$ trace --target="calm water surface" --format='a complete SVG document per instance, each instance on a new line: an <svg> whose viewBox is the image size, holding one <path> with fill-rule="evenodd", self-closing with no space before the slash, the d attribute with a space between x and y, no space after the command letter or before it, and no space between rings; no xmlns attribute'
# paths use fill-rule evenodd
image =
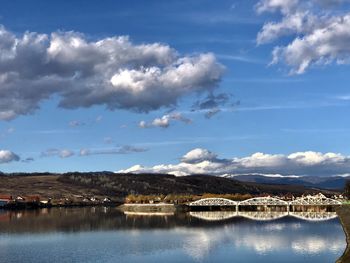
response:
<svg viewBox="0 0 350 263"><path fill-rule="evenodd" d="M8 212L0 211L0 263L82 262L86 263L95 262L246 262L266 262L270 263L309 262L325 263L334 262L343 252L346 246L345 235L337 217L324 221L309 221L289 216L267 221L258 221L240 216L230 216L230 214L188 213L172 215L142 215L130 214L126 215L114 208L57 208L48 210L17 212Z"/></svg>

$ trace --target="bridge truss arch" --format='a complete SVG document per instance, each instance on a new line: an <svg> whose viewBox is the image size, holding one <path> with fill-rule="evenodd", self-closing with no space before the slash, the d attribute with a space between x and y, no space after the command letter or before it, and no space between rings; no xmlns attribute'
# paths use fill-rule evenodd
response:
<svg viewBox="0 0 350 263"><path fill-rule="evenodd" d="M189 206L236 206L237 204L238 203L229 199L223 198L205 198L203 199L202 199L189 203Z"/></svg>
<svg viewBox="0 0 350 263"><path fill-rule="evenodd" d="M328 206L341 205L343 204L339 201L334 199L328 198L321 193L320 193L316 195L310 195L304 196L297 198L289 203L292 206Z"/></svg>
<svg viewBox="0 0 350 263"><path fill-rule="evenodd" d="M280 199L268 196L266 197L257 197L244 200L238 203L239 206L288 206L288 202L285 201Z"/></svg>

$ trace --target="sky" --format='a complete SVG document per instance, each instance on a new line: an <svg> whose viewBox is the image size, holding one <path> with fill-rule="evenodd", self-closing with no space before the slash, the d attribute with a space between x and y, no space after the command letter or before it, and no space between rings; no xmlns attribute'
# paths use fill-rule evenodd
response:
<svg viewBox="0 0 350 263"><path fill-rule="evenodd" d="M46 172L88 171L161 172L182 175L194 173L224 174L261 173L272 175L347 175L350 170L350 125L348 118L350 111L349 69L350 55L350 0L273 0L221 1L199 0L98 1L67 0L53 1L37 0L34 4L24 0L1 1L0 19L0 172Z"/></svg>

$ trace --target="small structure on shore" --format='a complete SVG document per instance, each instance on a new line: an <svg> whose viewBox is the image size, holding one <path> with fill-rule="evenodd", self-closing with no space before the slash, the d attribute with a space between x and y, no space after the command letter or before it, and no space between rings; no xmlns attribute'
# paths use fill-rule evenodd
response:
<svg viewBox="0 0 350 263"><path fill-rule="evenodd" d="M0 208L3 207L7 206L12 200L12 196L10 195L0 195Z"/></svg>

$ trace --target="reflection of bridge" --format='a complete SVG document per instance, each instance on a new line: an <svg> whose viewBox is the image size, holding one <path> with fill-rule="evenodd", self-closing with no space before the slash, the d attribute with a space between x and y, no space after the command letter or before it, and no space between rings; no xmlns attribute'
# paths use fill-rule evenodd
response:
<svg viewBox="0 0 350 263"><path fill-rule="evenodd" d="M332 219L337 217L337 216L336 212L290 212L289 215L290 215L297 218L306 220L311 221L323 221Z"/></svg>
<svg viewBox="0 0 350 263"><path fill-rule="evenodd" d="M262 221L266 221L275 220L284 217L288 215L288 212L257 212L248 211L244 212L238 212L237 215L243 217L253 220Z"/></svg>
<svg viewBox="0 0 350 263"><path fill-rule="evenodd" d="M229 211L201 211L195 212L190 212L190 216L203 220L208 221L219 221L228 219L236 217L242 217L258 221L269 221L279 219L287 216L291 216L300 219L310 221L321 221L330 220L336 218L337 216L336 212L251 212Z"/></svg>
<svg viewBox="0 0 350 263"><path fill-rule="evenodd" d="M199 211L197 212L190 212L190 214L193 218L194 217L207 221L217 221L229 219L237 216L237 212L235 211Z"/></svg>
<svg viewBox="0 0 350 263"><path fill-rule="evenodd" d="M251 206L278 207L286 207L288 212L291 206L294 212L294 207L307 206L335 206L343 204L340 201L333 199L325 197L322 193L315 195L311 196L311 195L304 196L297 198L290 202L273 197L268 196L264 197L258 197L252 198L238 202L229 199L221 198L206 198L202 199L189 203L189 207L207 207L230 206L235 206L237 211L239 211L239 207Z"/></svg>
<svg viewBox="0 0 350 263"><path fill-rule="evenodd" d="M128 211L124 211L124 214L128 216L173 216L174 214L174 212L140 212Z"/></svg>

